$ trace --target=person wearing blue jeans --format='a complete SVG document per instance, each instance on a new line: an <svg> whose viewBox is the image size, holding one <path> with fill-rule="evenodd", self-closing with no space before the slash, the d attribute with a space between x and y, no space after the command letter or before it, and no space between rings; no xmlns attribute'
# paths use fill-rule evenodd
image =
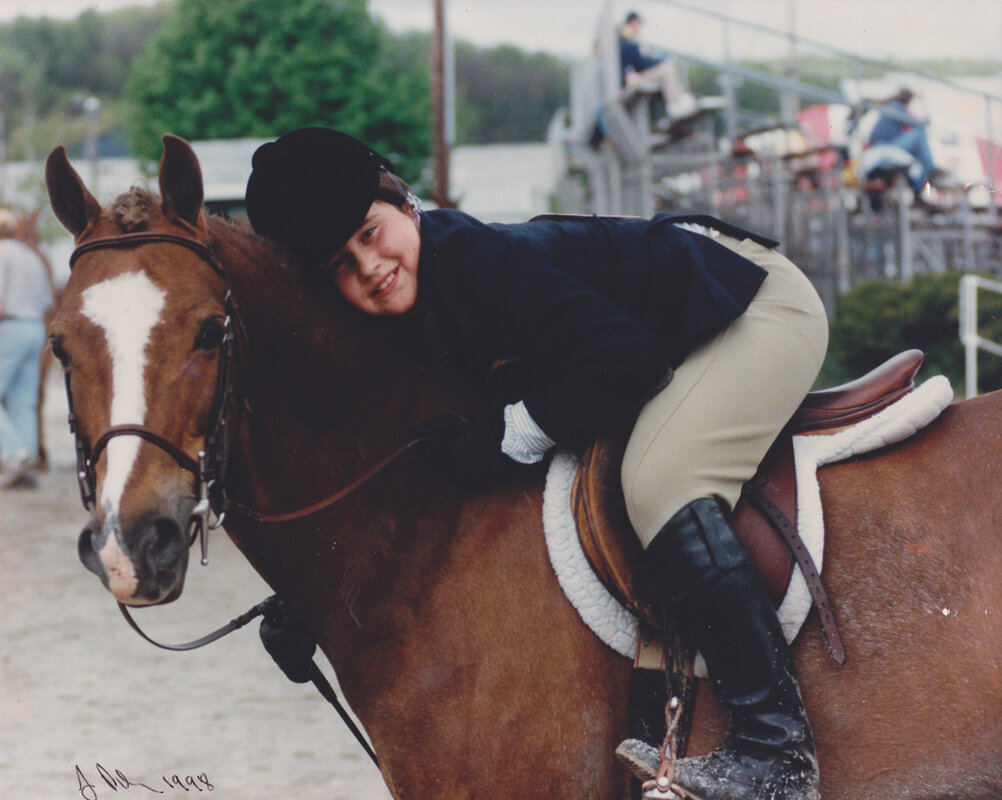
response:
<svg viewBox="0 0 1002 800"><path fill-rule="evenodd" d="M44 262L31 248L13 238L15 217L9 210L0 209L0 459L4 468L0 478L7 487L22 479L39 456L38 416L39 360L45 341L44 315L52 304L52 290Z"/></svg>
<svg viewBox="0 0 1002 800"><path fill-rule="evenodd" d="M921 192L935 168L934 162L926 132L927 121L918 118L909 111L909 105L914 97L912 92L905 88L882 104L880 116L869 137L869 145L890 145L903 149L915 159L919 168L908 172L909 181L912 189L917 193Z"/></svg>

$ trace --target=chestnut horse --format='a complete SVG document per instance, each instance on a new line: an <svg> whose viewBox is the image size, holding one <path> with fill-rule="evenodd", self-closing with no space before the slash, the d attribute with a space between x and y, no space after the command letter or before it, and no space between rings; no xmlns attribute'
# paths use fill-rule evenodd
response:
<svg viewBox="0 0 1002 800"><path fill-rule="evenodd" d="M413 425L445 411L465 408L477 399L426 362L410 328L356 313L329 288L305 285L295 265L266 241L204 211L200 168L187 143L167 135L159 175L160 197L137 189L102 209L58 147L48 158L47 183L55 214L77 239L78 257L50 338L68 373L79 440L92 447L112 425L143 426L174 448L173 452L137 434L105 438L94 469L97 502L80 538L80 557L120 601L133 606L166 602L180 595L187 567L189 519L196 499L191 473L178 465L212 444L225 315L236 316L232 400L223 411L230 463L213 496L268 515L307 506L354 480L406 441ZM540 523L544 467L529 468L484 495L463 494L406 452L338 502L310 516L278 524L232 510L225 530L267 582L292 605L311 627L376 750L384 778L396 798L625 798L629 779L612 754L627 732L627 687L631 664L595 638L566 600L549 564ZM1002 393L957 403L911 441L858 461L822 469L828 537L824 569L849 656L842 668L831 663L813 615L795 646L795 658L816 737L825 800L998 800L1002 784ZM689 752L706 751L723 736L722 715L702 686ZM178 237L205 244L211 251L178 242Z"/></svg>

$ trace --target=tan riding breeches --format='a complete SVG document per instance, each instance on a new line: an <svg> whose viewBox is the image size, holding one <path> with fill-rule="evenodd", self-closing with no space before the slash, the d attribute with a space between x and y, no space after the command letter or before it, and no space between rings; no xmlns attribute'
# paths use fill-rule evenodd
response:
<svg viewBox="0 0 1002 800"><path fill-rule="evenodd" d="M769 274L747 310L720 333L690 353L676 371L671 383L643 407L629 439L622 466L622 480L629 518L645 549L664 525L680 508L700 497L717 496L734 508L744 483L753 476L761 459L814 383L827 350L828 324L823 304L805 275L783 255L747 239L741 241L721 235L716 240L767 270Z"/></svg>

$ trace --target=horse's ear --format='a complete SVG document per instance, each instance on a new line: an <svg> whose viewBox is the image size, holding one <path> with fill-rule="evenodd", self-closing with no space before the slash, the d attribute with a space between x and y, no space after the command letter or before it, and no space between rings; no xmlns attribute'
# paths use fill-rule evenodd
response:
<svg viewBox="0 0 1002 800"><path fill-rule="evenodd" d="M94 196L89 192L79 175L70 164L63 146L58 146L49 154L46 164L45 177L51 206L56 217L77 239L101 215L101 206Z"/></svg>
<svg viewBox="0 0 1002 800"><path fill-rule="evenodd" d="M160 166L159 181L164 213L169 216L173 214L192 226L196 224L202 209L204 194L201 169L196 156L188 143L179 137L166 133L163 137L164 151Z"/></svg>

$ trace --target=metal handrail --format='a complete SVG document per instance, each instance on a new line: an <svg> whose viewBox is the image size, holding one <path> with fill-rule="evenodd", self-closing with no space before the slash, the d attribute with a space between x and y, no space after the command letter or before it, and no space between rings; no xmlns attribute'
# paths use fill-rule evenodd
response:
<svg viewBox="0 0 1002 800"><path fill-rule="evenodd" d="M669 5L696 14L717 19L720 23L733 24L744 29L772 35L843 58L850 59L859 64L875 67L885 71L903 71L902 65L888 61L861 56L857 53L840 49L823 42L759 23L697 6L683 0L652 0L665 5ZM1002 96L970 88L944 77L920 69L908 68L904 71L917 76L940 83L968 94L976 95L989 100L1002 103Z"/></svg>
<svg viewBox="0 0 1002 800"><path fill-rule="evenodd" d="M978 334L977 291L983 289L1002 294L1002 282L987 279L977 275L965 275L961 278L959 293L959 316L960 338L965 348L965 382L966 396L970 398L977 395L977 355L979 348L1002 358L1002 345L982 337Z"/></svg>
<svg viewBox="0 0 1002 800"><path fill-rule="evenodd" d="M972 98L980 99L984 103L985 113L984 138L990 143L994 143L996 133L993 122L994 106L1002 103L1002 96L989 92L965 86L953 80L920 69L906 68L888 61L865 57L801 35L698 6L684 0L652 0L664 5L717 20L721 24L725 40L729 40L732 25L742 30L763 33L787 40L795 51L797 46L805 46L822 53L853 61L857 68L867 66L885 71L902 71L925 80L939 83ZM868 110L879 105L861 98L854 102L838 93L811 86L791 78L780 78L735 65L728 55L723 65L675 51L679 59L726 71L738 76L743 75L761 84L822 103L839 103ZM996 173L997 148L990 148L988 156L987 175L990 182ZM934 121L932 127L945 132L967 134L939 121ZM991 195L993 210L997 201L996 194ZM733 138L736 130L729 130L728 134Z"/></svg>

